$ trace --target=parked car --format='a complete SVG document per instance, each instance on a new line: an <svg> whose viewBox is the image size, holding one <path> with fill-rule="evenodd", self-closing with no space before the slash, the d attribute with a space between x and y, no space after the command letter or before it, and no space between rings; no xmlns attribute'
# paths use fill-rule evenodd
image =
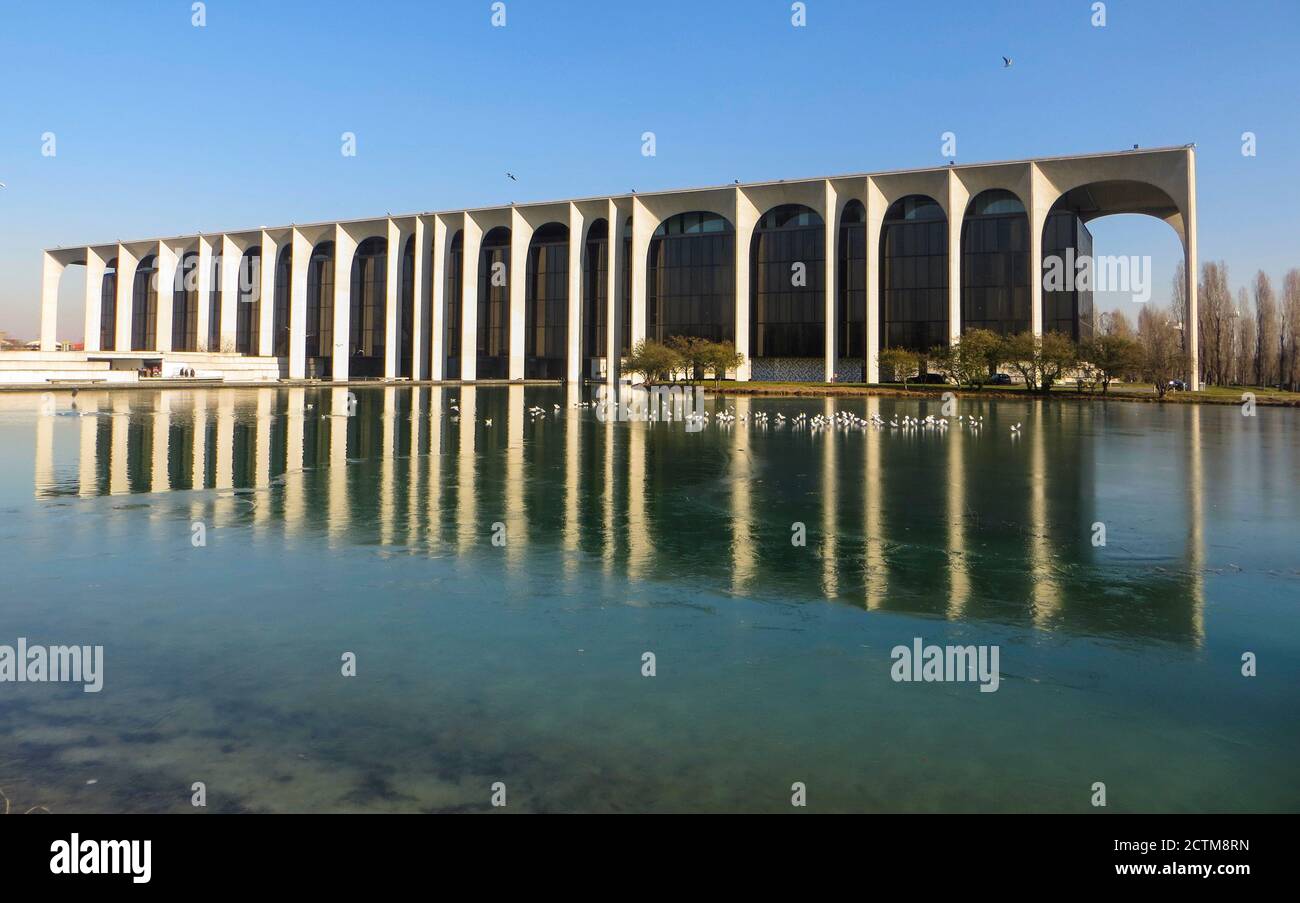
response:
<svg viewBox="0 0 1300 903"><path fill-rule="evenodd" d="M946 384L947 380L942 374L936 373L927 373L920 376L916 381L923 384Z"/></svg>
<svg viewBox="0 0 1300 903"><path fill-rule="evenodd" d="M1187 387L1186 383L1182 380L1176 379L1172 379L1167 383L1167 388L1174 391L1186 391Z"/></svg>
<svg viewBox="0 0 1300 903"><path fill-rule="evenodd" d="M993 385L999 385L1003 386L1012 384L1012 380L1009 374L998 372L991 377L988 384Z"/></svg>

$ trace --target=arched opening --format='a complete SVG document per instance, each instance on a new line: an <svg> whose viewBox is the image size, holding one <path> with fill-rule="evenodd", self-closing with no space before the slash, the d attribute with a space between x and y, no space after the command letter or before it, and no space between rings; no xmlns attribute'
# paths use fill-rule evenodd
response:
<svg viewBox="0 0 1300 903"><path fill-rule="evenodd" d="M386 238L372 237L361 242L356 251L352 266L351 279L349 355L349 377L380 377L384 375L385 357L387 289L386 274L388 249Z"/></svg>
<svg viewBox="0 0 1300 903"><path fill-rule="evenodd" d="M582 368L585 375L592 378L600 378L600 362L606 357L608 338L607 326L608 308L609 222L604 219L598 219L588 229L583 255L582 306Z"/></svg>
<svg viewBox="0 0 1300 903"><path fill-rule="evenodd" d="M415 341L414 325L415 302L414 268L415 260L415 238L412 234L403 245L400 275L400 289L401 305L399 309L399 364L398 375L410 379L416 378L413 370Z"/></svg>
<svg viewBox="0 0 1300 903"><path fill-rule="evenodd" d="M477 304L477 363L476 374L478 379L505 379L509 373L510 332L509 297L511 234L507 227L495 227L484 237L480 253Z"/></svg>
<svg viewBox="0 0 1300 903"><path fill-rule="evenodd" d="M211 258L211 276L209 296L207 300L209 314L208 321L207 350L211 352L224 352L230 350L221 347L222 288L222 259L220 255L214 254Z"/></svg>
<svg viewBox="0 0 1300 903"><path fill-rule="evenodd" d="M332 377L335 284L334 275L334 260L335 246L333 241L322 241L314 247L307 268L305 347L306 377L316 379L326 379Z"/></svg>
<svg viewBox="0 0 1300 903"><path fill-rule="evenodd" d="M463 231L457 231L450 244L445 271L445 302L444 325L445 376L449 378L462 376L462 320L463 298L462 284L463 272Z"/></svg>
<svg viewBox="0 0 1300 903"><path fill-rule="evenodd" d="M673 216L659 225L650 242L647 267L647 337L662 343L675 336L699 337L711 341L735 341L734 281L735 277L735 230L724 216L708 212L692 212Z"/></svg>
<svg viewBox="0 0 1300 903"><path fill-rule="evenodd" d="M279 357L289 356L290 351L290 304L292 273L292 244L287 244L278 254L275 274L272 343L272 355Z"/></svg>
<svg viewBox="0 0 1300 903"><path fill-rule="evenodd" d="M837 288L836 309L837 355L842 360L863 362L866 357L866 311L867 297L866 274L866 211L862 202L855 199L847 204L841 214L837 246ZM858 380L864 378L859 366Z"/></svg>
<svg viewBox="0 0 1300 903"><path fill-rule="evenodd" d="M910 195L895 201L888 209L882 225L880 264L880 348L897 347L924 353L937 345L947 345L949 326L948 290L948 241L946 216L937 201L922 195Z"/></svg>
<svg viewBox="0 0 1300 903"><path fill-rule="evenodd" d="M568 227L560 223L549 223L535 231L529 245L526 268L525 303L525 379L562 379L566 374L568 319Z"/></svg>
<svg viewBox="0 0 1300 903"><path fill-rule="evenodd" d="M750 250L750 346L747 352L753 364L752 379L819 380L824 379L825 329L825 233L823 217L806 206L791 204L775 207L761 217L755 227Z"/></svg>
<svg viewBox="0 0 1300 903"><path fill-rule="evenodd" d="M260 284L261 254L260 246L247 249L241 258L238 275L238 292L237 297L235 350L238 354L257 357L260 353L260 320L261 288Z"/></svg>
<svg viewBox="0 0 1300 903"><path fill-rule="evenodd" d="M132 334L131 351L156 350L158 289L157 282L157 263L155 255L147 255L140 261L134 277L132 299Z"/></svg>
<svg viewBox="0 0 1300 903"><path fill-rule="evenodd" d="M1021 201L1010 191L995 189L981 192L970 201L962 224L961 243L961 279L962 330L983 329L1002 335L1013 335L1030 330L1032 307L1028 216Z"/></svg>
<svg viewBox="0 0 1300 903"><path fill-rule="evenodd" d="M112 258L107 263L101 281L100 322L100 349L106 351L116 351L117 302L117 274L118 258Z"/></svg>
<svg viewBox="0 0 1300 903"><path fill-rule="evenodd" d="M172 324L171 347L173 351L193 352L197 350L198 336L197 332L199 299L197 286L199 258L197 252L189 252L182 255L172 299Z"/></svg>
<svg viewBox="0 0 1300 903"><path fill-rule="evenodd" d="M1051 207L1042 233L1043 330L1060 332L1081 343L1091 339L1095 330L1095 294L1100 295L1108 306L1123 308L1123 299L1138 299L1143 305L1151 298L1150 255L1096 255L1089 222L1116 214L1141 214L1167 221L1179 236L1177 260L1182 260L1181 232L1182 214L1174 200L1161 188L1142 182L1115 179L1078 186L1063 193ZM1180 299L1172 299L1176 318L1184 317ZM1187 328L1183 328L1184 350L1187 350ZM1128 311L1135 316L1138 307ZM1079 278L1086 270L1087 278Z"/></svg>

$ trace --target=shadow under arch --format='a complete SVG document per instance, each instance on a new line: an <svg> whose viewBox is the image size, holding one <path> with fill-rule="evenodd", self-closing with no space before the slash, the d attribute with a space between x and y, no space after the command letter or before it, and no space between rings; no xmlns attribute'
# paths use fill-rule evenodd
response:
<svg viewBox="0 0 1300 903"><path fill-rule="evenodd" d="M647 339L663 342L675 336L697 337L716 342L735 340L735 227L727 217L710 211L692 211L671 216L661 222L652 234L647 254L646 291Z"/></svg>
<svg viewBox="0 0 1300 903"><path fill-rule="evenodd" d="M476 333L476 379L507 379L509 375L509 363L511 336L509 282L515 276L509 271L513 236L510 227L496 226L484 235L480 247L478 279Z"/></svg>
<svg viewBox="0 0 1300 903"><path fill-rule="evenodd" d="M879 330L881 350L896 347L923 353L938 345L947 345L949 337L948 260L949 256L947 215L938 201L928 195L912 194L895 200L887 210L882 223L880 239Z"/></svg>
<svg viewBox="0 0 1300 903"><path fill-rule="evenodd" d="M743 349L756 369L750 373L754 379L823 376L826 339L824 280L825 246L825 225L822 216L812 208L799 204L783 204L770 208L757 219L750 242L749 349ZM773 366L770 376L760 361L770 358L810 358L809 374L802 374Z"/></svg>
<svg viewBox="0 0 1300 903"><path fill-rule="evenodd" d="M568 225L550 221L535 230L530 240L526 260L524 356L524 376L528 379L561 379L566 375L568 330L568 249L570 237Z"/></svg>

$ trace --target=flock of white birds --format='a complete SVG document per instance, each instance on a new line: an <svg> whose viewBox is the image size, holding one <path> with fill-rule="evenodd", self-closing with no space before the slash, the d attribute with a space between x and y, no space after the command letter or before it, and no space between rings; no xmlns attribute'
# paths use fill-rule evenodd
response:
<svg viewBox="0 0 1300 903"><path fill-rule="evenodd" d="M848 411L839 411L832 415L799 413L789 417L779 412L773 415L763 410L737 417L733 409L725 409L715 414L706 411L683 413L675 419L701 429L711 424L721 427L747 423L765 429L807 430L813 432L832 430L851 431L855 430L900 431L911 433L943 433L953 426L978 435L984 427L984 417L963 414L952 417L927 415L923 418L894 415L889 421L874 413L864 418ZM649 410L644 408L636 419L672 422L674 418L672 405L663 405L658 417L649 416ZM526 410L531 424L546 419L548 412L543 406L533 405ZM452 423L460 421L460 410L455 397L449 400ZM579 409L600 407L599 401L577 402L572 407ZM1010 435L1018 438L1022 424L1018 422L1010 427ZM549 413L556 418L560 415L563 406L554 403ZM492 419L484 419L484 427L492 427Z"/></svg>

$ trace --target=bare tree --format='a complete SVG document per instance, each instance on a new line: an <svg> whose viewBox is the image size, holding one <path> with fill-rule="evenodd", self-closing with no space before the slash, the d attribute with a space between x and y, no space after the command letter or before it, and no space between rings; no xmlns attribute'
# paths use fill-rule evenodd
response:
<svg viewBox="0 0 1300 903"><path fill-rule="evenodd" d="M1234 335L1235 341L1233 353L1233 382L1237 385L1247 385L1251 383L1254 371L1255 321L1249 298L1249 292L1243 286L1239 290L1234 322L1236 326Z"/></svg>
<svg viewBox="0 0 1300 903"><path fill-rule="evenodd" d="M1300 391L1300 269L1294 268L1287 272L1283 284L1282 315L1282 330L1286 363L1279 380L1292 391Z"/></svg>
<svg viewBox="0 0 1300 903"><path fill-rule="evenodd" d="M1186 374L1187 355L1182 351L1182 343L1176 323L1169 312L1159 308L1148 306L1141 310L1138 320L1139 342L1142 348L1142 373L1144 378L1152 383L1158 396L1163 399L1172 380Z"/></svg>
<svg viewBox="0 0 1300 903"><path fill-rule="evenodd" d="M1274 384L1278 378L1278 352L1280 344L1280 327L1277 306L1270 280L1263 271L1259 271L1256 276L1254 294L1256 317L1256 340L1254 381L1256 385L1265 386Z"/></svg>

